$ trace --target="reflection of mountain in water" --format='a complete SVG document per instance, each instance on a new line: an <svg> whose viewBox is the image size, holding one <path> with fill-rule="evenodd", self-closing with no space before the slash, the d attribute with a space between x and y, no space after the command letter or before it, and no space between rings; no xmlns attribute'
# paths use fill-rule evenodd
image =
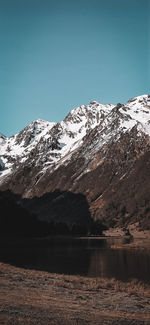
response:
<svg viewBox="0 0 150 325"><path fill-rule="evenodd" d="M90 262L90 266L88 272L88 276L97 276L109 278L115 278L119 280L126 281L126 280L136 278L140 280L144 279L148 282L150 281L149 277L150 271L150 253L142 251L122 249L113 249L108 248L104 249L96 249L92 252Z"/></svg>
<svg viewBox="0 0 150 325"><path fill-rule="evenodd" d="M8 242L1 239L0 252L0 260L4 262L12 264L16 266L46 271L54 273L77 275L82 275L92 277L114 278L125 281L134 278L147 282L150 282L149 276L150 272L150 251L143 251L119 249L109 249L110 242L106 240L83 239L69 238L57 238L45 239L10 239Z"/></svg>
<svg viewBox="0 0 150 325"><path fill-rule="evenodd" d="M86 249L87 245L87 241L80 240L78 239L65 237L63 238L55 237L48 239L11 239L7 242L3 240L0 250L0 261L2 261L20 267L46 271L53 273L72 274L78 274L86 276L89 268L90 260L92 252L91 250Z"/></svg>

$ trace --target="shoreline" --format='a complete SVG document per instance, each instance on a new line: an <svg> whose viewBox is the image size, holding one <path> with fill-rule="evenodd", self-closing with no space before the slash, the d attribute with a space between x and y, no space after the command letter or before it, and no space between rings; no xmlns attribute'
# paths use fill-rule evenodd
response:
<svg viewBox="0 0 150 325"><path fill-rule="evenodd" d="M110 241L110 248L113 249L133 249L150 250L150 230L148 231L147 232L147 236L143 237L143 232L138 232L138 235L136 231L136 236L126 235L120 235L120 233L117 228L117 231L113 231L109 230L106 235L100 235L102 236L97 235L83 236L77 236L59 235L43 237L9 237L11 236L5 237L1 237L0 240L0 244L12 245L23 242L29 245L33 244L33 242L39 244L44 245L44 243L55 240L56 239L61 241L76 240L106 240Z"/></svg>
<svg viewBox="0 0 150 325"><path fill-rule="evenodd" d="M0 321L1 325L11 324L16 325L20 324L27 325L60 325L84 325L88 324L95 325L105 324L132 325L146 325L150 324L150 285L134 280L125 283L114 279L92 278L50 273L20 268L8 264L0 263Z"/></svg>
<svg viewBox="0 0 150 325"><path fill-rule="evenodd" d="M136 224L132 224L134 225L131 225L127 228L129 232L129 235L126 235L122 228L109 228L108 230L104 231L103 230L103 234L107 237L132 237L134 239L150 239L150 230L139 230Z"/></svg>
<svg viewBox="0 0 150 325"><path fill-rule="evenodd" d="M38 239L42 239L57 238L65 238L84 239L103 239L116 238L121 239L125 238L142 239L149 239L150 241L150 229L146 230L141 230L138 223L137 223L129 225L127 228L115 227L117 228L111 228L102 231L102 234L98 235L93 234L87 235L82 235L78 234L74 235L70 234L53 234L45 236L13 236L11 237L9 233L8 237L5 233L4 237L2 234L0 240L2 239L2 240L11 238L14 239L26 239L30 240L32 238Z"/></svg>

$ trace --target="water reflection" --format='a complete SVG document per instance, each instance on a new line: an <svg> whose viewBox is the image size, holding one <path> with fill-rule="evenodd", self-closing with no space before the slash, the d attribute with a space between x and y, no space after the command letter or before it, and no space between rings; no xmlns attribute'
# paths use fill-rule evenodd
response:
<svg viewBox="0 0 150 325"><path fill-rule="evenodd" d="M150 282L150 255L145 252L137 252L136 250L132 251L125 250L121 249L107 249L105 250L95 250L92 255L90 260L90 264L88 272L88 276L97 276L109 278L113 277L120 280L126 281L130 279L135 278L141 280L145 280L146 282Z"/></svg>
<svg viewBox="0 0 150 325"><path fill-rule="evenodd" d="M31 268L40 270L44 270L49 272L69 274L79 274L84 276L114 278L125 281L134 278L147 282L150 282L150 252L145 250L140 251L136 250L118 249L111 249L111 245L118 246L126 239L89 239L61 238L52 238L48 240L37 239L23 240L20 239L2 242L0 246L0 260L7 263L26 268Z"/></svg>

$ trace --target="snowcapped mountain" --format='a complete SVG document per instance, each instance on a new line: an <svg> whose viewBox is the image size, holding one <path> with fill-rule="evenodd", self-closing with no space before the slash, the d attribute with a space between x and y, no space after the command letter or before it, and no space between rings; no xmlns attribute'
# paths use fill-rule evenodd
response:
<svg viewBox="0 0 150 325"><path fill-rule="evenodd" d="M12 169L17 167L16 165L23 162L27 159L29 154L41 139L42 137L46 137L46 133L50 131L50 130L56 123L51 122L47 122L40 119L36 119L38 120L34 121L20 132L17 134L8 138L0 135L0 154L2 162L5 167L2 172L0 176L4 176L11 173L14 170Z"/></svg>
<svg viewBox="0 0 150 325"><path fill-rule="evenodd" d="M96 102L92 102L88 105L83 105L72 110L63 121L59 123L47 122L40 119L34 121L19 133L9 138L7 138L0 134L0 154L2 162L5 167L1 173L1 177L13 172L17 165L25 162L33 156L35 161L35 165L42 164L42 170L46 170L49 167L58 163L58 167L62 162L62 158L66 159L69 154L82 145L83 139L90 131L94 129L95 137L97 137L97 150L113 137L119 137L122 132L128 131L136 125L139 131L150 134L150 96L144 95L129 100L125 105L118 104L117 106L111 105L103 105Z"/></svg>
<svg viewBox="0 0 150 325"><path fill-rule="evenodd" d="M99 124L100 119L104 117L111 109L114 105L103 105L96 102L93 102L86 106L85 105L76 108L71 111L64 120L59 123L49 122L44 121L40 119L34 121L17 134L9 138L3 137L0 146L0 152L1 158L5 166L5 168L1 174L2 177L13 172L15 168L17 168L16 164L20 164L25 162L29 158L36 155L35 165L42 164L44 170L48 167L56 163L60 159L66 155L69 151L73 151L78 146L81 139L85 136L88 131L92 129Z"/></svg>
<svg viewBox="0 0 150 325"><path fill-rule="evenodd" d="M113 105L109 104L103 105L94 101L87 105L83 105L70 111L64 120L58 123L51 123L39 119L34 121L23 130L17 134L9 138L0 135L0 185L3 190L9 189L25 198L41 197L40 201L40 207L37 212L35 205L31 203L33 211L39 213L39 217L52 218L57 218L57 209L56 202L62 202L66 194L59 193L57 199L48 201L42 200L42 196L46 193L51 193L58 190L64 193L68 191L72 193L82 193L85 197L88 203L91 216L95 220L99 219L107 225L127 224L133 222L140 222L142 214L149 218L149 198L150 191L148 183L149 171L148 167L149 163L150 143L150 95L143 95L131 99L125 104L121 104Z"/></svg>

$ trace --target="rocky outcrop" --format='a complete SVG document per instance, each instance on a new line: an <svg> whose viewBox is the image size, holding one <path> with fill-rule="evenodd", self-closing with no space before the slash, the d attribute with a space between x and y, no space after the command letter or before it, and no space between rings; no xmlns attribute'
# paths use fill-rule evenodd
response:
<svg viewBox="0 0 150 325"><path fill-rule="evenodd" d="M3 171L5 168L5 166L3 161L0 157L0 171Z"/></svg>

